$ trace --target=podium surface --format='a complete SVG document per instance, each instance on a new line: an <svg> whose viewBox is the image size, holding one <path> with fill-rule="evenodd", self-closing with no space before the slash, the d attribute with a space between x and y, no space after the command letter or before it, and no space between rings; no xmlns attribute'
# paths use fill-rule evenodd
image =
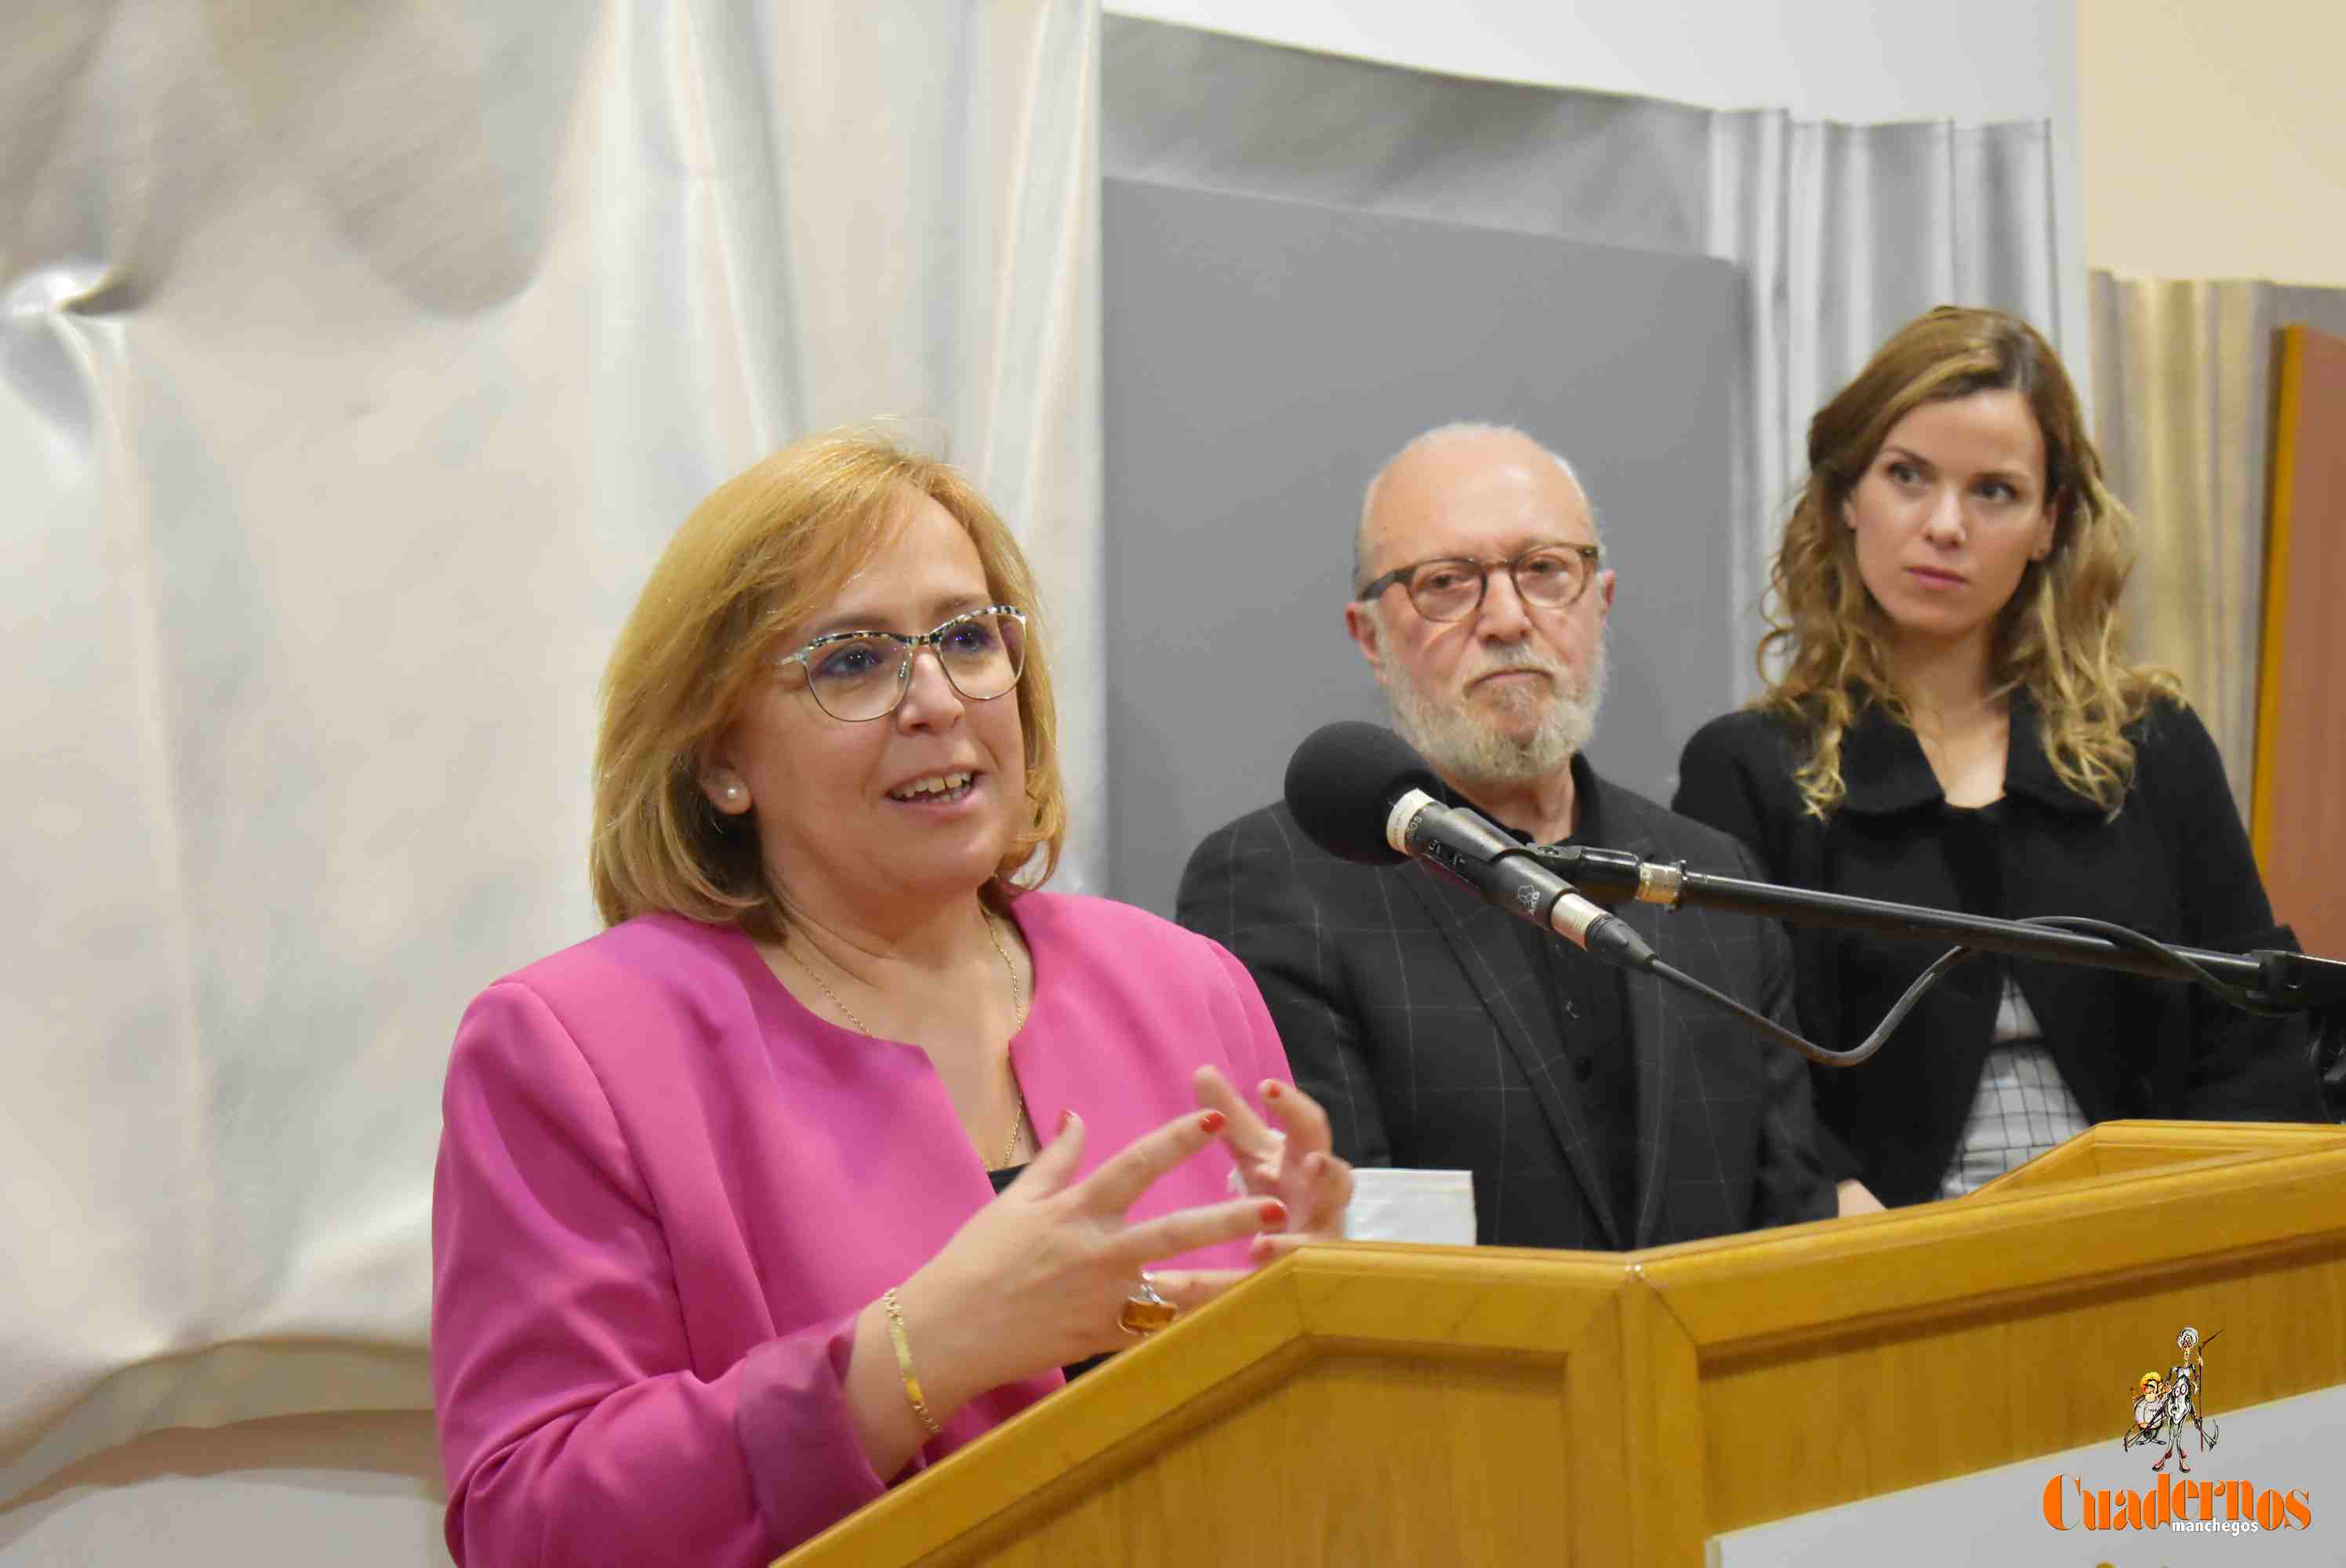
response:
<svg viewBox="0 0 2346 1568"><path fill-rule="evenodd" d="M781 1560L790 1568L859 1564L1344 1564L1526 1562L1698 1566L1713 1534L2096 1442L2119 1443L2128 1386L2190 1324L2222 1333L2220 1400L2208 1415L2346 1383L2346 1128L2287 1125L2107 1123L1962 1200L1623 1254L1350 1243L1307 1248L989 1434Z"/></svg>

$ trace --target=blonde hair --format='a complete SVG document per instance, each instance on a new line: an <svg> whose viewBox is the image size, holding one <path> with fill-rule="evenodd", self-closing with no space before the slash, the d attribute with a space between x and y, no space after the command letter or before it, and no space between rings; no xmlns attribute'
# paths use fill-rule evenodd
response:
<svg viewBox="0 0 2346 1568"><path fill-rule="evenodd" d="M2048 556L2030 563L1993 627L1989 674L1994 695L2025 688L2039 710L2043 748L2062 784L2114 815L2123 802L2136 758L2125 728L2140 718L2156 695L2180 699L2179 684L2166 671L2121 662L2117 604L2133 563L2132 517L2106 487L2070 379L2049 344L2027 323L1998 311L1941 306L1902 327L1810 423L1808 478L1790 514L1771 572L1759 666L1769 688L1760 706L1785 714L1808 734L1809 750L1796 776L1810 814L1822 818L1846 793L1840 761L1844 732L1870 703L1911 726L1912 717L1893 681L1888 654L1892 625L1862 580L1843 509L1892 431L1916 406L1998 390L2017 391L2028 403L2045 441L2046 504L2055 520Z"/></svg>
<svg viewBox="0 0 2346 1568"><path fill-rule="evenodd" d="M1049 663L1032 572L1008 527L960 472L869 432L844 431L806 438L778 451L716 489L693 510L663 552L620 634L604 677L588 871L597 907L607 924L653 911L670 912L779 941L789 917L769 879L753 818L719 813L704 796L699 779L714 748L760 680L774 679L780 640L834 596L897 533L918 497L934 501L967 530L984 569L988 594L1029 614L1025 674L1015 690L1025 749L1026 820L984 891L996 909L1056 870L1065 833L1066 799L1058 763ZM1040 856L1039 871L1013 881Z"/></svg>

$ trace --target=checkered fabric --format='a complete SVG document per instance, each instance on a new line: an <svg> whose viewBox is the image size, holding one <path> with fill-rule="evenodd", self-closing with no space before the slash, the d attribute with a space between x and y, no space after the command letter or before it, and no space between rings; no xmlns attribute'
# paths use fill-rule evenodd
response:
<svg viewBox="0 0 2346 1568"><path fill-rule="evenodd" d="M2090 1123L2042 1040L2042 1030L2014 981L2007 973L1995 1023L1995 1047L1985 1059L1968 1119L1953 1161L1942 1183L1940 1197L1958 1197L2083 1133Z"/></svg>

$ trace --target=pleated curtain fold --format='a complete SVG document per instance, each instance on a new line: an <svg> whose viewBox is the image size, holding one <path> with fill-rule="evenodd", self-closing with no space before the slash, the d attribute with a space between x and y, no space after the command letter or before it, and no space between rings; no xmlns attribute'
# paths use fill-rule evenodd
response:
<svg viewBox="0 0 2346 1568"><path fill-rule="evenodd" d="M148 1427L423 1402L430 1198L442 1069L464 1001L505 972L595 932L584 871L598 672L652 559L712 485L799 433L878 416L968 467L1030 545L1047 590L1076 830L1063 885L1094 888L1105 755L1099 649L1097 9L1081 0L837 0L781 5L451 6L413 0L323 7L256 0L233 6L47 5L12 18L0 65L0 551L8 658L0 664L0 875L17 915L1 967L0 1186L10 1196L0 1227L0 1500Z"/></svg>
<svg viewBox="0 0 2346 1568"><path fill-rule="evenodd" d="M1747 313L1738 339L1719 345L1719 372L1738 389L1737 499L1720 527L1720 556L1746 616L1741 647L1757 647L1759 599L1790 490L1804 472L1806 422L1895 327L1939 302L1994 305L2023 314L2074 354L2083 324L2059 321L2050 127L2045 120L1972 127L1935 121L1859 127L1800 119L1780 110L1723 111L1617 95L1454 77L1313 53L1114 15L1103 27L1103 163L1107 175L1732 260L1742 267ZM1755 695L1760 683L1748 650L1728 676L1739 693Z"/></svg>

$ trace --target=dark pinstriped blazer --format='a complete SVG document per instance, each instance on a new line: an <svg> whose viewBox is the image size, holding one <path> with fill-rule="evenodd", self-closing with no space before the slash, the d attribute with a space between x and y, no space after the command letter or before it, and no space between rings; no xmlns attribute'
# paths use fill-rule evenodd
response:
<svg viewBox="0 0 2346 1568"><path fill-rule="evenodd" d="M1635 1235L1622 1235L1596 1160L1571 1064L1581 1051L1607 1044L1558 1038L1512 917L1417 865L1370 869L1331 858L1307 840L1283 805L1258 810L1211 834L1192 855L1178 891L1178 921L1232 950L1252 972L1275 1021L1297 1081L1330 1110L1337 1150L1355 1164L1472 1170L1480 1241L1488 1244L1607 1249L1651 1246L1831 1216L1835 1187L1820 1156L1806 1062L1756 1037L1732 1017L1646 974L1627 977L1626 1008L1637 1091ZM1718 911L1624 905L1617 910L1668 962L1789 1026L1792 1021L1790 948L1776 923ZM1599 792L1610 847L1736 877L1760 875L1750 853L1733 840L1602 780L1576 759L1577 788Z"/></svg>

